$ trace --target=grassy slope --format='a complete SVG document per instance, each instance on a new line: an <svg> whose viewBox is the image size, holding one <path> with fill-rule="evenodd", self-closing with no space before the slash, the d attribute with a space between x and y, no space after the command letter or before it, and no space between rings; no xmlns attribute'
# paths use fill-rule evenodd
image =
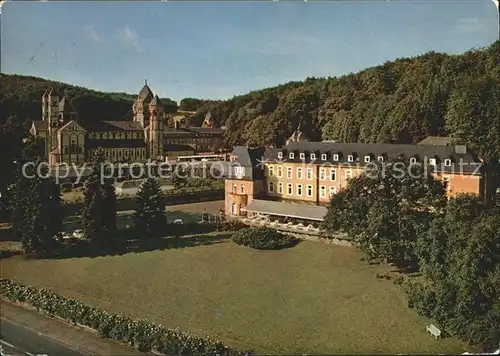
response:
<svg viewBox="0 0 500 356"><path fill-rule="evenodd" d="M78 258L62 260L26 260L19 256L2 260L2 278L11 278L40 287L48 287L65 296L74 297L92 305L99 305L109 310L149 319L170 327L177 327L199 333L214 335L234 346L249 347L261 352L300 353L460 353L467 349L465 345L450 338L438 342L425 332L426 321L407 308L406 302L399 288L390 281L375 279L375 273L387 271L386 267L372 266L360 261L360 254L351 248L305 242L290 250L276 251L256 251L227 242L222 242L213 245L129 254L114 257Z"/></svg>

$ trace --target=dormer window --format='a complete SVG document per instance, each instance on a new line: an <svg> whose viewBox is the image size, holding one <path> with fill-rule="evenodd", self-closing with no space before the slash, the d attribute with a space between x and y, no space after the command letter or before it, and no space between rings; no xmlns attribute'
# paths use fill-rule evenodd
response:
<svg viewBox="0 0 500 356"><path fill-rule="evenodd" d="M445 159L444 161L444 165L448 167L451 166L451 159Z"/></svg>
<svg viewBox="0 0 500 356"><path fill-rule="evenodd" d="M371 161L371 157L369 156L365 156L364 158L364 162L367 163L369 163Z"/></svg>
<svg viewBox="0 0 500 356"><path fill-rule="evenodd" d="M278 158L281 159L283 158L283 152L278 152Z"/></svg>
<svg viewBox="0 0 500 356"><path fill-rule="evenodd" d="M348 162L353 162L354 160L354 156L352 155L348 155Z"/></svg>
<svg viewBox="0 0 500 356"><path fill-rule="evenodd" d="M294 159L294 153L292 152L290 153L289 154L289 159Z"/></svg>
<svg viewBox="0 0 500 356"><path fill-rule="evenodd" d="M339 161L339 155L338 154L334 154L333 157L333 161Z"/></svg>
<svg viewBox="0 0 500 356"><path fill-rule="evenodd" d="M305 153L300 153L299 158L302 160L306 159L305 158Z"/></svg>
<svg viewBox="0 0 500 356"><path fill-rule="evenodd" d="M410 160L410 164L416 164L417 161L415 157L411 157Z"/></svg>
<svg viewBox="0 0 500 356"><path fill-rule="evenodd" d="M429 160L429 164L432 165L436 165L436 159L434 158L430 158Z"/></svg>
<svg viewBox="0 0 500 356"><path fill-rule="evenodd" d="M315 153L311 153L310 158L312 160L316 160L316 156Z"/></svg>
<svg viewBox="0 0 500 356"><path fill-rule="evenodd" d="M321 154L321 160L326 161L327 159L327 155L325 154Z"/></svg>
<svg viewBox="0 0 500 356"><path fill-rule="evenodd" d="M382 156L378 156L377 158L378 162L383 162L384 161L384 157Z"/></svg>

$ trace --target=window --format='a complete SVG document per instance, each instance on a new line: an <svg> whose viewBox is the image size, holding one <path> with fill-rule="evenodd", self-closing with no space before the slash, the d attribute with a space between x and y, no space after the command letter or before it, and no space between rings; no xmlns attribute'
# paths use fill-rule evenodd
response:
<svg viewBox="0 0 500 356"><path fill-rule="evenodd" d="M287 186L287 193L288 195L292 195L293 193L293 187L291 183L288 183Z"/></svg>
<svg viewBox="0 0 500 356"><path fill-rule="evenodd" d="M297 168L297 179L302 179L302 168Z"/></svg>
<svg viewBox="0 0 500 356"><path fill-rule="evenodd" d="M292 178L292 167L287 167L287 178L290 179Z"/></svg>
<svg viewBox="0 0 500 356"><path fill-rule="evenodd" d="M351 179L352 177L352 171L350 170L346 170L345 175L346 179Z"/></svg>
<svg viewBox="0 0 500 356"><path fill-rule="evenodd" d="M416 158L412 157L411 159L410 157L410 164L415 164L416 162Z"/></svg>
<svg viewBox="0 0 500 356"><path fill-rule="evenodd" d="M240 189L241 193L244 194L245 192L245 185L243 184L241 184Z"/></svg>
<svg viewBox="0 0 500 356"><path fill-rule="evenodd" d="M232 189L232 193L235 194L237 193L237 185L234 183L233 182Z"/></svg>
<svg viewBox="0 0 500 356"><path fill-rule="evenodd" d="M325 169L325 168L320 168L320 180L325 180L325 174L326 176Z"/></svg>
<svg viewBox="0 0 500 356"><path fill-rule="evenodd" d="M232 215L236 215L237 213L236 205L234 202L232 205Z"/></svg>
<svg viewBox="0 0 500 356"><path fill-rule="evenodd" d="M269 182L269 192L272 193L274 192L274 184L273 182Z"/></svg>
<svg viewBox="0 0 500 356"><path fill-rule="evenodd" d="M268 168L269 172L269 176L272 177L274 176L274 168L273 166L269 166Z"/></svg>
<svg viewBox="0 0 500 356"><path fill-rule="evenodd" d="M336 179L336 170L334 169L330 169L330 179L331 181L335 181Z"/></svg>
<svg viewBox="0 0 500 356"><path fill-rule="evenodd" d="M325 154L321 154L321 160L325 161L326 159L327 161L327 155Z"/></svg>
<svg viewBox="0 0 500 356"><path fill-rule="evenodd" d="M278 185L278 193L281 194L283 193L283 183L279 182Z"/></svg>
<svg viewBox="0 0 500 356"><path fill-rule="evenodd" d="M277 169L277 174L280 179L283 175L282 166L278 166Z"/></svg>
<svg viewBox="0 0 500 356"><path fill-rule="evenodd" d="M289 154L289 159L294 159L294 153L292 152L290 153Z"/></svg>
<svg viewBox="0 0 500 356"><path fill-rule="evenodd" d="M306 159L305 158L305 154L304 153L300 153L299 158L302 160Z"/></svg>
<svg viewBox="0 0 500 356"><path fill-rule="evenodd" d="M311 161L312 160L316 160L316 156L313 152L310 156Z"/></svg>
<svg viewBox="0 0 500 356"><path fill-rule="evenodd" d="M339 155L338 154L334 154L333 157L333 161L339 161Z"/></svg>
<svg viewBox="0 0 500 356"><path fill-rule="evenodd" d="M320 196L321 198L325 198L326 196L326 187L324 186L320 186Z"/></svg>
<svg viewBox="0 0 500 356"><path fill-rule="evenodd" d="M311 185L307 185L307 195L308 197L312 197L313 193L313 186Z"/></svg>
<svg viewBox="0 0 500 356"><path fill-rule="evenodd" d="M307 171L307 178L308 180L312 180L313 178L313 170L312 168L308 168Z"/></svg>
<svg viewBox="0 0 500 356"><path fill-rule="evenodd" d="M281 159L283 158L283 153L282 152L278 152L278 158Z"/></svg>
<svg viewBox="0 0 500 356"><path fill-rule="evenodd" d="M429 163L431 165L436 165L436 159L434 158L430 158Z"/></svg>
<svg viewBox="0 0 500 356"><path fill-rule="evenodd" d="M245 174L245 167L234 167L234 170L236 177L243 177Z"/></svg>
<svg viewBox="0 0 500 356"><path fill-rule="evenodd" d="M445 159L444 161L444 165L447 166L451 166L451 159Z"/></svg>
<svg viewBox="0 0 500 356"><path fill-rule="evenodd" d="M330 186L329 188L329 192L330 196L331 196L337 193L337 187L333 186Z"/></svg>
<svg viewBox="0 0 500 356"><path fill-rule="evenodd" d="M384 160L383 156L378 156L377 160L379 161L377 162L383 162Z"/></svg>
<svg viewBox="0 0 500 356"><path fill-rule="evenodd" d="M364 158L364 162L367 163L369 163L371 159L370 156L365 156Z"/></svg>
<svg viewBox="0 0 500 356"><path fill-rule="evenodd" d="M348 155L348 162L353 162L354 160L354 159L353 155Z"/></svg>
<svg viewBox="0 0 500 356"><path fill-rule="evenodd" d="M297 196L302 196L302 184L297 184Z"/></svg>

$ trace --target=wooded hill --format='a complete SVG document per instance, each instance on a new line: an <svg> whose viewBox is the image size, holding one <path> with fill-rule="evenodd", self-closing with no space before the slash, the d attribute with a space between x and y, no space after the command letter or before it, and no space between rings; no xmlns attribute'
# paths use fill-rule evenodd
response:
<svg viewBox="0 0 500 356"><path fill-rule="evenodd" d="M215 101L186 98L181 101L179 109L199 112L189 120L196 126L200 125L204 115L209 111L220 124L227 126L226 142L229 147L238 144L262 145L269 144L281 145L299 125L313 139L325 139L346 142L374 142L415 143L429 135L455 135L467 140L478 141L478 135L489 146L484 149L491 156L499 156L500 127L498 109L493 103L498 102L500 70L500 41L486 48L474 50L458 55L453 55L431 52L412 58L399 59L352 74L336 78L308 78L302 82L291 82L276 87L258 90L226 100ZM0 95L0 123L5 122L7 116L16 114L19 119L40 119L40 95L48 87L52 86L67 94L83 120L116 120L130 118L132 102L136 94L114 93L104 93L33 77L1 74L2 91ZM161 99L170 103L168 112L176 112L176 104L168 99ZM476 137L465 137L473 131Z"/></svg>
<svg viewBox="0 0 500 356"><path fill-rule="evenodd" d="M9 116L16 115L19 120L41 120L41 97L45 90L52 88L56 89L59 93L64 94L70 99L78 114L80 120L87 121L123 120L132 118L132 105L138 94L114 93L105 93L64 83L52 81L41 78L29 76L0 74L0 124L4 123ZM166 112L172 113L177 111L177 103L169 99L161 99L165 107Z"/></svg>

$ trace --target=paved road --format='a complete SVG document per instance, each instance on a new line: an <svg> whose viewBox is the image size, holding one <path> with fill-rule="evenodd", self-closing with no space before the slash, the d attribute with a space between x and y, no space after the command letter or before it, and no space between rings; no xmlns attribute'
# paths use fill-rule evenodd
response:
<svg viewBox="0 0 500 356"><path fill-rule="evenodd" d="M2 337L0 341L3 353L0 355L28 355L28 356L44 354L48 356L56 356L60 355L75 356L91 355L87 353L78 351L68 346L43 336L35 331L8 319L1 317L1 335Z"/></svg>

